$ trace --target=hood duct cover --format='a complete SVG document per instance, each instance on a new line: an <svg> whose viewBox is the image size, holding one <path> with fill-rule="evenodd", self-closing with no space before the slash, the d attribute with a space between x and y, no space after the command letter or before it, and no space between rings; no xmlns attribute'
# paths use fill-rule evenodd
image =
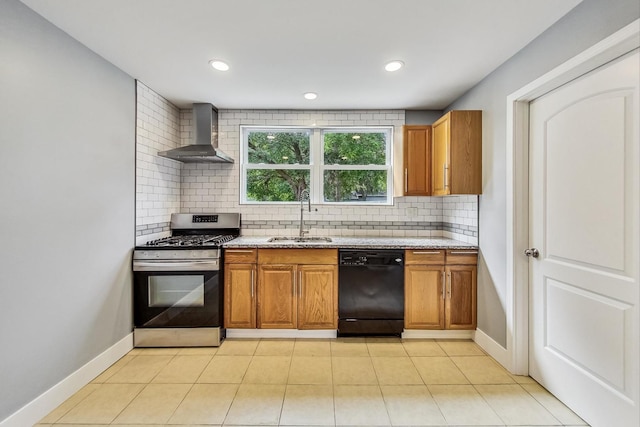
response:
<svg viewBox="0 0 640 427"><path fill-rule="evenodd" d="M160 152L157 152L159 156L165 157L186 163L234 163L233 159L218 149L218 112L212 104L206 103L197 103L193 105L193 126L192 133L194 142L190 145Z"/></svg>

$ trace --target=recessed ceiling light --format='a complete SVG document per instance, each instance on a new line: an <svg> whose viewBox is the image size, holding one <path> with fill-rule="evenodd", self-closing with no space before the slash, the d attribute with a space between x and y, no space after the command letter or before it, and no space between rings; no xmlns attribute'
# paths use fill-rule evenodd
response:
<svg viewBox="0 0 640 427"><path fill-rule="evenodd" d="M226 62L219 60L213 60L209 61L209 63L213 68L219 71L228 71L230 67L229 66Z"/></svg>
<svg viewBox="0 0 640 427"><path fill-rule="evenodd" d="M385 70L391 72L396 71L400 69L404 66L404 62L399 60L389 61L385 66Z"/></svg>
<svg viewBox="0 0 640 427"><path fill-rule="evenodd" d="M309 99L307 100L312 100L316 99L318 95L316 93L312 92L308 92L304 94L304 98Z"/></svg>

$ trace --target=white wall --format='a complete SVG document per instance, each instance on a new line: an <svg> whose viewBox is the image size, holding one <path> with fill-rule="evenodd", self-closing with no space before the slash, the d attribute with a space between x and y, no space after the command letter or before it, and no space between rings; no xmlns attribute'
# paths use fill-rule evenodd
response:
<svg viewBox="0 0 640 427"><path fill-rule="evenodd" d="M0 242L0 421L5 419L131 332L131 250L134 242L135 116L134 80L56 28L16 0L1 0L0 8Z"/></svg>
<svg viewBox="0 0 640 427"><path fill-rule="evenodd" d="M505 313L506 273L506 167L505 149L506 145L506 97L510 94L633 21L640 16L640 2L636 0L584 0L582 3L467 93L446 109L483 109L483 193L479 202L479 232L481 256L478 271L478 328L502 345L506 347L506 317Z"/></svg>

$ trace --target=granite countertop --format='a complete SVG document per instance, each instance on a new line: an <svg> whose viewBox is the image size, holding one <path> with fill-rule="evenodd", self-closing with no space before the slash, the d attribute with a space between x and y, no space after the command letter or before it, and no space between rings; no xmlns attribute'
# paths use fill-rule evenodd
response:
<svg viewBox="0 0 640 427"><path fill-rule="evenodd" d="M268 242L270 237L239 237L222 245L225 248L328 248L399 249L477 249L477 245L446 238L412 238L390 237L331 237L331 242L314 241L308 242L281 241L273 242Z"/></svg>

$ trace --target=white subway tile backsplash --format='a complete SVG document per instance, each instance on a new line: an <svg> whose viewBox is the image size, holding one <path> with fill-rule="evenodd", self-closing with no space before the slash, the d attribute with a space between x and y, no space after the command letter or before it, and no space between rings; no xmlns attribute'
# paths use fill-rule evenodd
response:
<svg viewBox="0 0 640 427"><path fill-rule="evenodd" d="M180 110L140 82L137 82L137 110L136 149L137 165L136 169L137 185L137 200L141 202L136 210L136 225L143 225L166 222L170 219L170 214L180 209L180 163L156 156L157 152L178 147L181 142L179 129L180 125Z"/></svg>
<svg viewBox="0 0 640 427"><path fill-rule="evenodd" d="M241 212L243 222L243 235L272 235L277 228L280 234L296 234L300 208L296 205L288 206L265 204L239 205L240 125L307 126L344 126L389 125L394 126L394 137L401 139L404 110L353 110L347 111L329 110L219 110L219 147L237 160L233 165L216 165L201 163L185 164L158 157L156 152L191 144L192 113L190 109L179 110L147 87L138 82L137 178L138 182L137 224L162 224L168 221L171 213L180 211L195 213L209 210ZM473 236L464 235L461 227L477 229L477 196L453 196L449 197L396 197L394 206L316 206L317 210L304 215L311 224L311 235L402 237L407 236L434 237L447 235L477 244L477 231L472 231Z"/></svg>

